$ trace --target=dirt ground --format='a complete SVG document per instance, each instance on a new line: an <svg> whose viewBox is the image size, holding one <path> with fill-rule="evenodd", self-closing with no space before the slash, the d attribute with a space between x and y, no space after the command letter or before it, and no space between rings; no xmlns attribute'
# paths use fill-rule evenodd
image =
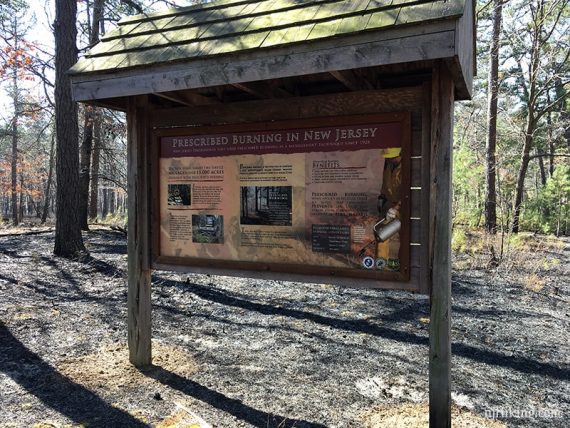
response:
<svg viewBox="0 0 570 428"><path fill-rule="evenodd" d="M128 364L126 344L126 239L121 233L99 228L84 235L93 259L82 263L52 257L53 231L17 235L6 231L0 238L0 427L210 427L427 427L429 301L426 297L403 292L343 289L325 284L306 284L160 272L153 275L153 367L141 372ZM570 240L540 240L512 253L521 259L491 269L469 252L456 257L453 279L453 376L454 427L570 427Z"/></svg>

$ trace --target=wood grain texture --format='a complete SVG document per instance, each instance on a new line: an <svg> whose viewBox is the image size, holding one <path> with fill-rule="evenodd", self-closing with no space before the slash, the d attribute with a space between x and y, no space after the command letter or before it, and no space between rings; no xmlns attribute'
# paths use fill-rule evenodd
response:
<svg viewBox="0 0 570 428"><path fill-rule="evenodd" d="M416 269L418 270L418 272L421 267L421 252L422 246L420 245L410 245L410 265L412 269ZM421 291L421 286L419 286L417 291Z"/></svg>
<svg viewBox="0 0 570 428"><path fill-rule="evenodd" d="M265 279L322 284L331 284L331 277L323 275L305 275L299 272L293 272L289 273L260 271L225 268L221 268L212 263L210 266L194 266L190 267L183 264L183 260L160 258L153 263L153 269L164 270L186 273L191 272L202 274L206 274L230 276L258 279ZM410 281L406 282L387 280L369 280L360 278L334 277L334 284L345 287L360 288L396 289L414 292L419 292L417 285L419 277L419 269L415 268L410 268Z"/></svg>
<svg viewBox="0 0 570 428"><path fill-rule="evenodd" d="M422 100L421 121L422 125L421 134L421 148L422 158L421 173L422 181L421 186L424 190L421 194L421 205L419 217L422 218L421 236L419 242L423 243L421 250L421 279L420 286L422 294L429 294L431 290L431 268L430 245L431 228L430 217L431 161L431 81L426 81L422 87Z"/></svg>
<svg viewBox="0 0 570 428"><path fill-rule="evenodd" d="M462 99L471 99L473 88L473 79L476 72L476 60L475 51L476 47L474 6L474 0L466 0L465 11L462 17L456 23L456 30L455 34L456 40L455 44L456 54L459 64L459 69L462 73L462 77L461 81L465 84L464 92L468 93L463 95Z"/></svg>
<svg viewBox="0 0 570 428"><path fill-rule="evenodd" d="M410 183L411 187L418 188L422 189L422 157L420 156L418 157L413 157L411 160L411 178ZM419 142L421 148L421 133L419 134L420 138L418 142ZM415 142L414 140L411 141Z"/></svg>
<svg viewBox="0 0 570 428"><path fill-rule="evenodd" d="M263 82L241 83L237 83L231 86L235 87L258 98L263 99L284 98L288 98L293 95L282 89L277 87L269 82L265 81Z"/></svg>
<svg viewBox="0 0 570 428"><path fill-rule="evenodd" d="M410 217L415 218L422 218L422 192L420 191L411 191L410 194Z"/></svg>
<svg viewBox="0 0 570 428"><path fill-rule="evenodd" d="M355 73L353 70L345 70L343 71L332 71L331 75L340 82L348 89L352 91L356 91L369 90L374 89L373 85L364 78Z"/></svg>
<svg viewBox="0 0 570 428"><path fill-rule="evenodd" d="M128 333L129 359L131 363L138 367L146 366L151 364L151 280L150 257L150 235L151 231L150 210L149 141L149 111L148 96L130 98L127 113L128 139L127 143L128 169L128 300Z"/></svg>
<svg viewBox="0 0 570 428"><path fill-rule="evenodd" d="M382 113L413 110L422 105L423 95L421 86L403 88L323 95L285 99L261 100L236 103L211 105L194 108L159 109L153 112L150 125L156 129L175 127L202 126L209 126L228 123L245 123L271 121L277 118L281 120L313 118L326 116L353 115L373 113Z"/></svg>
<svg viewBox="0 0 570 428"><path fill-rule="evenodd" d="M217 98L209 97L204 96L197 93L186 91L177 91L173 92L164 92L153 94L159 97L172 101L178 104L192 107L197 106L215 104L219 104L220 102Z"/></svg>
<svg viewBox="0 0 570 428"><path fill-rule="evenodd" d="M429 382L430 428L451 428L451 378L450 374L451 360L451 248L451 213L452 181L451 177L452 165L454 85L449 71L443 66L435 66L432 82L432 125L431 140L432 190L431 195L433 218L433 248L432 271L432 287L430 299L430 319Z"/></svg>

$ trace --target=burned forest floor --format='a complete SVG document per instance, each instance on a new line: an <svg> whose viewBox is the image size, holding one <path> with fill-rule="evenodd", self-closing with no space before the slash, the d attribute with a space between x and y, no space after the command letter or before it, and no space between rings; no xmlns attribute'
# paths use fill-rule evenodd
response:
<svg viewBox="0 0 570 428"><path fill-rule="evenodd" d="M308 284L155 271L153 275L153 366L140 372L128 363L127 337L126 238L122 233L96 226L84 235L92 259L80 263L52 256L53 232L4 231L0 239L0 427L240 427L427 427L429 298L405 292L345 289L326 284ZM507 253L499 263L481 251L474 251L481 239L467 234L459 240L452 281L453 418L456 427L570 427L570 240L531 236L519 241L510 241Z"/></svg>

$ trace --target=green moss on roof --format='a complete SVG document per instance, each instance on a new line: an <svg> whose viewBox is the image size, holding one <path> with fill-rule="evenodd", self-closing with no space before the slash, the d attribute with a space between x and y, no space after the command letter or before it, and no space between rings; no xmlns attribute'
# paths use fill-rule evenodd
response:
<svg viewBox="0 0 570 428"><path fill-rule="evenodd" d="M110 32L69 71L73 74L90 73L187 60L211 55L230 54L253 49L266 48L358 33L365 31L378 31L402 25L409 25L438 20L456 18L463 15L466 0L232 0L218 0L204 4L157 13L133 16L123 19L117 28Z"/></svg>

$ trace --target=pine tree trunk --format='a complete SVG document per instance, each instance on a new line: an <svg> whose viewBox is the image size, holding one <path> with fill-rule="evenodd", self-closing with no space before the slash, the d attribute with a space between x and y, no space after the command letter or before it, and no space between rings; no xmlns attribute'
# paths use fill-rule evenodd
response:
<svg viewBox="0 0 570 428"><path fill-rule="evenodd" d="M530 152L532 148L534 125L534 121L531 114L528 115L526 133L521 160L521 164L518 172L515 193L515 197L513 205L513 218L511 231L515 234L520 231L520 215L522 202L524 191L524 184L530 160Z"/></svg>
<svg viewBox="0 0 570 428"><path fill-rule="evenodd" d="M92 152L91 175L89 210L89 218L92 222L97 218L98 212L98 203L99 181L100 155L102 142L101 137L101 116L99 111L96 116L93 128L93 148Z"/></svg>
<svg viewBox="0 0 570 428"><path fill-rule="evenodd" d="M511 232L515 234L520 231L520 220L521 208L524 192L525 179L530 160L530 153L533 147L534 139L534 135L537 125L537 110L540 62L542 35L541 37L542 26L544 22L544 1L539 1L537 7L536 15L537 23L532 32L532 44L530 48L530 64L528 70L528 79L527 108L528 106L525 132L525 136L522 153L520 167L518 173L515 191L515 196L513 204L513 219Z"/></svg>
<svg viewBox="0 0 570 428"><path fill-rule="evenodd" d="M555 150L553 132L552 113L553 112L549 111L546 116L547 125L548 143L549 157L548 155L549 161L549 176L552 177L554 173L554 154ZM547 99L547 104L550 105L551 101L550 91L546 91Z"/></svg>
<svg viewBox="0 0 570 428"><path fill-rule="evenodd" d="M110 214L113 215L115 214L116 194L115 190L111 188L110 193Z"/></svg>
<svg viewBox="0 0 570 428"><path fill-rule="evenodd" d="M73 258L84 256L87 252L84 246L81 233L79 217L77 209L79 202L79 170L78 125L77 106L71 97L71 83L67 71L77 60L76 36L77 32L76 26L77 2L66 0L55 0L56 18L54 23L55 41L55 66L56 72L55 101L56 131L57 139L56 162L57 203L56 212L56 227L54 253L59 256Z"/></svg>
<svg viewBox="0 0 570 428"><path fill-rule="evenodd" d="M44 204L42 213L41 218L41 224L45 224L46 220L47 220L50 203L50 199L51 189L53 178L54 156L55 140L55 136L53 133L52 136L50 146L50 151L49 164L48 175L45 188L45 193Z"/></svg>
<svg viewBox="0 0 570 428"><path fill-rule="evenodd" d="M489 85L487 124L486 155L486 188L485 211L485 228L489 233L496 234L497 229L496 204L496 150L497 128L498 96L498 70L500 41L502 21L502 0L494 0L493 31L491 45L491 57L488 81Z"/></svg>
<svg viewBox="0 0 570 428"><path fill-rule="evenodd" d="M18 142L18 136L19 104L18 70L15 65L13 68L12 80L13 86L13 100L14 116L12 122L12 143L11 166L11 192L13 225L16 226L19 224L17 192L17 176Z"/></svg>
<svg viewBox="0 0 570 428"><path fill-rule="evenodd" d="M22 172L21 171L19 175L20 181L19 202L19 217L20 221L24 221L25 211L25 205L24 182L24 176Z"/></svg>
<svg viewBox="0 0 570 428"><path fill-rule="evenodd" d="M102 208L102 217L104 220L107 216L108 214L108 189L105 188L104 187L102 197L103 195Z"/></svg>
<svg viewBox="0 0 570 428"><path fill-rule="evenodd" d="M84 128L83 138L80 150L79 206L80 225L82 230L88 230L89 202L90 197L89 190L94 127L95 121L98 115L95 107L86 107L84 111ZM100 23L103 17L103 12L104 0L95 0L93 7L93 19L89 29L90 37L90 45L94 45L99 39L99 35Z"/></svg>
<svg viewBox="0 0 570 428"><path fill-rule="evenodd" d="M539 147L537 149L537 153L538 157L537 157L539 168L541 185L543 188L546 184L547 178L546 170L544 162L544 158L545 154L543 150Z"/></svg>
<svg viewBox="0 0 570 428"><path fill-rule="evenodd" d="M92 107L87 106L86 105L84 115L83 139L80 149L80 160L79 183L79 204L78 208L79 214L80 226L82 230L89 230L88 223L88 211L91 156L93 141L93 132L94 112Z"/></svg>
<svg viewBox="0 0 570 428"><path fill-rule="evenodd" d="M11 195L12 213L13 225L16 226L19 224L17 197L17 151L18 141L17 134L18 130L17 125L17 118L15 114L12 126L12 144L11 167Z"/></svg>

